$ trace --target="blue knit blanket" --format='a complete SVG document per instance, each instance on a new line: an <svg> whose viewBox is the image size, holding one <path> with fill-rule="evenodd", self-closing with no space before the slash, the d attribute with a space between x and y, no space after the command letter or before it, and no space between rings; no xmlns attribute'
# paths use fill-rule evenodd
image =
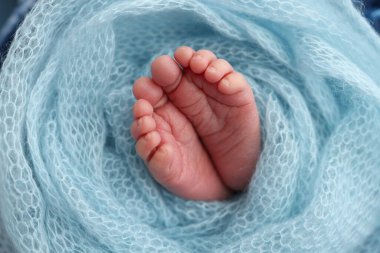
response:
<svg viewBox="0 0 380 253"><path fill-rule="evenodd" d="M316 252L380 252L380 39L349 0L233 0L229 1L211 0L39 0L19 29L0 73L0 252ZM134 102L131 90L132 82L141 75L149 75L150 62L160 54L172 54L176 46L184 45L213 50L219 57L227 59L235 68L246 76L253 89L260 113L262 136L262 152L254 175L247 190L226 201L206 202L186 201L169 193L153 180L142 162L136 155L129 129L132 119L131 106Z"/></svg>

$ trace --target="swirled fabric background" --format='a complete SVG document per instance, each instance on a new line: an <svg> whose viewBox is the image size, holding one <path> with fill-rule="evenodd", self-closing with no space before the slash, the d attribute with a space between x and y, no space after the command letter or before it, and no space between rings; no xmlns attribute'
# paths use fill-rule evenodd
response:
<svg viewBox="0 0 380 253"><path fill-rule="evenodd" d="M372 252L380 251L380 40L349 0L282 0L233 0L229 1L161 0L45 0L37 3L18 31L0 75L0 252ZM134 150L134 143L129 133L132 100L131 85L138 76L149 75L149 63L159 54L171 54L176 47L183 44L214 50L218 56L228 60L246 76L253 88L260 112L263 148L256 172L247 190L226 201L218 202L185 201L167 192L153 180Z"/></svg>

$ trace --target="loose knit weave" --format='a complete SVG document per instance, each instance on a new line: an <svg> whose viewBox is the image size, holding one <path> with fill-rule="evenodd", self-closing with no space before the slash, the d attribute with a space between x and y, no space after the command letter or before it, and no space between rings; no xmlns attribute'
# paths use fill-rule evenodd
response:
<svg viewBox="0 0 380 253"><path fill-rule="evenodd" d="M380 39L349 0L206 0L39 0L19 29L0 74L0 252L247 252L380 252ZM224 58L245 75L253 89L260 112L262 135L262 151L256 172L247 190L226 201L216 202L185 201L168 192L155 182L135 152L129 129L132 118L131 107L134 102L131 89L134 80L143 75L149 75L150 64L157 55L170 54L180 45L213 50L220 58Z"/></svg>

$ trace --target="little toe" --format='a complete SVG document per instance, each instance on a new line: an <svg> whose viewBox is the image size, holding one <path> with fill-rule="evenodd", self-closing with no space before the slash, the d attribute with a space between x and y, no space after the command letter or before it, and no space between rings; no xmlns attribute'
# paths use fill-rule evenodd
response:
<svg viewBox="0 0 380 253"><path fill-rule="evenodd" d="M138 139L137 143L136 144L136 151L139 156L144 160L147 161L151 158L155 151L156 147L160 144L161 140L161 138L160 134L156 131L152 131Z"/></svg>
<svg viewBox="0 0 380 253"><path fill-rule="evenodd" d="M215 83L219 81L225 76L232 72L233 68L230 64L230 63L223 59L218 59L214 61L210 63L210 64L207 68L204 74L205 79L209 82L211 83Z"/></svg>
<svg viewBox="0 0 380 253"><path fill-rule="evenodd" d="M140 118L144 116L151 115L153 114L153 108L151 104L146 100L142 99L140 99L134 104L133 109L134 118L136 119Z"/></svg>
<svg viewBox="0 0 380 253"><path fill-rule="evenodd" d="M184 68L186 68L189 66L190 62L191 59L195 52L191 47L185 46L180 46L182 47L178 47L175 52L174 55L175 60Z"/></svg>
<svg viewBox="0 0 380 253"><path fill-rule="evenodd" d="M181 79L182 75L182 71L179 66L169 55L164 55L159 57L154 60L151 66L152 78L155 83L162 87L165 91L169 93L174 90L175 90L179 83Z"/></svg>
<svg viewBox="0 0 380 253"><path fill-rule="evenodd" d="M153 80L147 77L142 77L138 79L134 82L133 88L133 92L134 96L138 99L143 99L147 101L155 108L159 107L167 102L167 98L163 91L161 87L154 83Z"/></svg>
<svg viewBox="0 0 380 253"><path fill-rule="evenodd" d="M195 73L196 74L202 74L206 69L211 62L217 59L214 53L208 50L200 50L195 53L194 54L190 61L190 64L189 64L191 71Z"/></svg>
<svg viewBox="0 0 380 253"><path fill-rule="evenodd" d="M249 88L249 86L246 80L243 75L238 72L232 72L224 77L219 83L218 86L218 90L222 93L228 95L234 94L245 90Z"/></svg>
<svg viewBox="0 0 380 253"><path fill-rule="evenodd" d="M153 118L153 117L149 115L150 116L144 116L135 120L132 124L131 129L131 133L134 138L135 139L139 139L141 136L146 134L152 131L156 128L156 122Z"/></svg>

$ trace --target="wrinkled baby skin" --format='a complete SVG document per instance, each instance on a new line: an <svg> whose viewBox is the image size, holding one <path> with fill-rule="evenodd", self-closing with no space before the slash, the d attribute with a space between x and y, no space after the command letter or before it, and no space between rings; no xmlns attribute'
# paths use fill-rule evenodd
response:
<svg viewBox="0 0 380 253"><path fill-rule="evenodd" d="M214 53L208 50L194 51L191 47L181 46L174 52L174 59L167 55L160 56L154 60L151 66L151 77L142 77L135 81L133 88L133 93L137 100L133 108L134 120L131 126L131 134L136 140L136 152L143 159L152 175L160 184L173 193L186 199L199 200L222 200L229 197L233 192L242 190L247 186L254 171L260 151L260 139L259 118L252 90L243 75L237 72L233 68L226 60L217 58Z"/></svg>

